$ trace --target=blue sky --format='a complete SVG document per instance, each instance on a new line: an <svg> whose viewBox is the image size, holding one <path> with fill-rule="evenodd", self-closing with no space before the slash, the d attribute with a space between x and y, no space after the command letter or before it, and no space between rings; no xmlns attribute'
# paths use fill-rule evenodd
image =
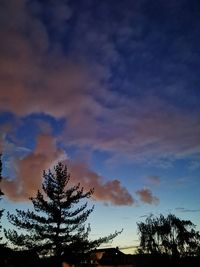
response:
<svg viewBox="0 0 200 267"><path fill-rule="evenodd" d="M64 161L68 166L74 182L80 182L87 189L91 186L95 188L94 201L96 209L90 220L94 237L124 228L123 233L113 241L113 246L125 247L137 244L136 222L141 220L150 213L173 213L182 218L192 219L199 230L200 200L200 110L199 69L200 55L199 18L200 6L199 1L123 0L100 0L58 0L16 0L10 1L2 0L0 6L0 137L0 149L3 154L4 178L1 185L6 197L2 204L9 210L19 206L28 207L27 198L35 194L42 181L42 171L52 167L57 161Z"/></svg>

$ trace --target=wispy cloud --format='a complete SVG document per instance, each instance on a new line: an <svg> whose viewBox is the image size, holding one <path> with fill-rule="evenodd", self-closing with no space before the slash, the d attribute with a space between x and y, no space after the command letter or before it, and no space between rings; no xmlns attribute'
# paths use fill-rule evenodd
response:
<svg viewBox="0 0 200 267"><path fill-rule="evenodd" d="M182 207L178 207L175 209L177 212L184 213L193 213L200 212L200 209L189 209Z"/></svg>
<svg viewBox="0 0 200 267"><path fill-rule="evenodd" d="M151 175L151 176L146 177L146 180L150 183L156 185L160 184L161 181L160 176L155 175Z"/></svg>
<svg viewBox="0 0 200 267"><path fill-rule="evenodd" d="M200 159L198 159L194 160L196 159L192 160L193 161L189 162L189 169L192 170L196 170L200 169Z"/></svg>

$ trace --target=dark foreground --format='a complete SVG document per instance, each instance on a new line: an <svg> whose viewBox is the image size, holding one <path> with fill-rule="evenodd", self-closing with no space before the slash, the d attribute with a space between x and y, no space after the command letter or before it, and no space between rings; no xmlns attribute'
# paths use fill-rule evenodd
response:
<svg viewBox="0 0 200 267"><path fill-rule="evenodd" d="M106 267L140 267L200 267L200 256L192 257L186 257L180 258L170 257L166 255L140 255L127 255L120 252L117 256L111 255L107 255L100 260L92 263L81 263L81 260L77 260L76 256L76 262L74 262L74 265L69 265L67 266L84 267ZM64 258L60 258L58 259L54 257L46 258L39 258L36 252L30 251L14 251L10 249L6 248L0 248L0 267L59 267L63 266L62 263L68 261Z"/></svg>

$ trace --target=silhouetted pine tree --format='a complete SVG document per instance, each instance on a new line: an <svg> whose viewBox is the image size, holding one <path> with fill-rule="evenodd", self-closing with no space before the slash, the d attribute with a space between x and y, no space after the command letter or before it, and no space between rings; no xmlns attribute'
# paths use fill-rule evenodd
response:
<svg viewBox="0 0 200 267"><path fill-rule="evenodd" d="M16 209L16 215L8 213L8 221L20 230L24 230L21 233L14 230L5 230L5 235L15 246L25 248L34 249L44 255L53 255L60 256L63 251L74 252L78 253L88 251L99 246L100 244L108 242L117 236L120 232L116 232L105 237L92 241L89 240L90 226L86 227L85 223L92 211L94 207L87 209L88 202L83 200L92 197L93 189L86 192L80 186L80 184L73 186L69 186L70 176L67 171L67 167L61 163L58 163L54 168L54 172L51 171L47 172L44 171L43 176L44 179L42 187L44 195L39 190L35 198L30 198L34 207L35 212L29 210L25 211ZM25 229L27 234L23 233Z"/></svg>

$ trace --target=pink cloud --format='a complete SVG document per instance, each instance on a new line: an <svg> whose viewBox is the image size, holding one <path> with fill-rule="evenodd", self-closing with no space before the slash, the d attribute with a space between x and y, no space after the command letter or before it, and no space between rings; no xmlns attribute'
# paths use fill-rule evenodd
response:
<svg viewBox="0 0 200 267"><path fill-rule="evenodd" d="M17 158L15 161L16 171L15 175L16 175L15 179L9 180L11 179L2 179L2 187L5 194L9 199L16 201L27 201L29 197L33 196L37 191L37 190L41 188L43 170L48 169L50 165L63 155L63 151L57 149L55 141L53 137L46 135L40 135L38 137L36 146L34 151L21 159Z"/></svg>
<svg viewBox="0 0 200 267"><path fill-rule="evenodd" d="M142 189L137 191L136 193L140 198L140 199L143 203L152 204L157 204L159 203L159 199L157 197L153 196L153 195L150 189L146 188L147 189Z"/></svg>
<svg viewBox="0 0 200 267"><path fill-rule="evenodd" d="M75 61L73 57L66 57L59 45L53 46L51 54L48 50L49 46L49 36L44 24L27 10L26 1L4 1L0 29L0 111L7 111L12 112L19 116L27 116L33 113L45 113L57 118L64 117L67 122L66 128L59 138L65 145L74 145L81 148L111 152L114 158L123 157L136 161L160 162L166 164L166 158L171 160L200 153L200 120L198 116L184 113L178 109L173 108L154 96L150 97L144 94L144 98L139 100L133 97L129 98L110 91L101 82L110 76L107 69L96 64L89 63L81 59ZM15 180L2 182L9 198L17 200L25 199L35 192L41 184L41 173L63 155L64 151L58 149L55 143L55 139L49 135L39 135L36 147L32 152L23 158L15 161L17 171ZM130 205L135 202L127 189L123 187L119 180L108 181L89 168L87 163L72 163L71 170L76 180L81 178L87 188L91 185L95 187L95 199L118 205ZM137 192L143 202L148 203L155 203L159 201L148 188ZM60 19L65 20L71 16L69 6L65 6L65 14L59 6L55 14L62 13L54 18L53 23L61 23ZM0 141L1 150L5 150L4 134L8 133L6 127L2 126L2 135ZM105 48L116 59L114 47L110 46ZM31 33L28 37L23 32Z"/></svg>
<svg viewBox="0 0 200 267"><path fill-rule="evenodd" d="M110 91L100 82L109 78L109 73L105 67L89 63L84 60L76 60L71 56L66 57L59 45L53 47L51 53L47 53L49 45L48 33L43 23L28 10L24 1L4 1L4 10L2 18L3 24L0 33L1 42L0 47L0 71L1 75L0 84L0 111L9 111L21 116L27 116L33 113L46 113L58 118L63 117L67 120L67 126L61 138L65 145L75 145L79 147L88 147L92 150L100 150L111 152L115 158L123 156L135 161L154 161L166 164L166 158L171 160L196 154L200 152L200 120L198 116L187 114L170 106L156 97L145 95L142 100L133 97L129 98ZM68 10L64 20L71 16L69 8L66 4L65 10ZM30 36L26 36L23 32L30 32ZM54 20L57 24L58 17L56 16ZM58 5L58 14L60 9Z"/></svg>
<svg viewBox="0 0 200 267"><path fill-rule="evenodd" d="M8 198L14 201L27 201L29 197L34 196L39 188L41 189L43 171L53 167L57 162L66 158L64 151L58 148L56 143L56 139L50 135L42 134L38 136L36 145L34 150L21 159L15 157L14 163L16 171L14 179L3 178L2 183L2 187L3 191ZM71 182L74 184L80 183L86 191L92 188L96 189L93 196L95 201L101 201L115 205L130 205L134 204L134 199L125 187L122 186L119 180L113 180L105 181L104 177L100 176L96 172L91 170L87 164L73 161L65 160L65 162L69 168L71 175Z"/></svg>
<svg viewBox="0 0 200 267"><path fill-rule="evenodd" d="M80 162L81 163L75 162L70 162L69 165L72 176L74 181L80 182L87 190L91 188L91 186L94 187L94 199L97 200L102 201L106 203L110 203L114 205L131 205L135 203L135 201L131 195L126 188L122 186L120 181L116 179L115 180L111 180L105 181L105 178L90 169L86 163Z"/></svg>

